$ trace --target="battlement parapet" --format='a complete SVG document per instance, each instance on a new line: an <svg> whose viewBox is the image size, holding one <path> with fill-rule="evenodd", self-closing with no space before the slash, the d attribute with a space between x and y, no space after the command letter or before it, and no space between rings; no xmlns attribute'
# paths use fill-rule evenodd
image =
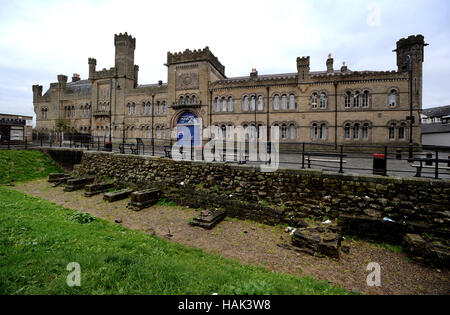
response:
<svg viewBox="0 0 450 315"><path fill-rule="evenodd" d="M403 38L397 41L397 49L408 47L412 46L416 44L427 46L426 42L425 44L424 36L420 34L418 35L412 35L407 38Z"/></svg>
<svg viewBox="0 0 450 315"><path fill-rule="evenodd" d="M132 37L133 36L127 34L127 32L123 33L125 34L119 33L121 34L115 34L114 41L115 46L120 45L130 46L131 48L135 48L136 46L136 39Z"/></svg>
<svg viewBox="0 0 450 315"><path fill-rule="evenodd" d="M173 53L169 52L167 54L167 65L183 63L199 61L207 61L211 63L224 77L225 75L225 68L220 62L216 56L211 52L208 46L203 49L196 50L190 51L192 50L187 49L183 52L177 52Z"/></svg>

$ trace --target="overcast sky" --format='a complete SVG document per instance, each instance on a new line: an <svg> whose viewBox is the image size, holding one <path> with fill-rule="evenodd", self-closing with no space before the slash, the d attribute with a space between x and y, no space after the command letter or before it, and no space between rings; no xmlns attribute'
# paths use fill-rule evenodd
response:
<svg viewBox="0 0 450 315"><path fill-rule="evenodd" d="M260 74L296 72L296 56L311 56L311 67L313 71L324 70L328 53L332 53L335 60L335 68L339 68L344 60L351 70L396 70L396 55L392 52L398 39L414 34L423 34L430 45L426 48L424 68L424 108L450 104L450 2L446 0L418 1L414 0L380 1L340 0L318 0L310 1L292 0L264 1L260 0L192 1L122 1L62 1L20 1L0 0L0 112L29 115L33 114L32 95L32 84L41 84L47 90L51 82L57 81L57 74L64 74L71 78L73 73L79 73L84 80L88 77L88 57L97 58L97 69L114 67L114 33L127 32L136 38L135 63L140 66L139 84L155 83L159 80L168 81L165 64L167 51L173 52L209 47L226 68L227 77L248 75L252 68L256 68Z"/></svg>

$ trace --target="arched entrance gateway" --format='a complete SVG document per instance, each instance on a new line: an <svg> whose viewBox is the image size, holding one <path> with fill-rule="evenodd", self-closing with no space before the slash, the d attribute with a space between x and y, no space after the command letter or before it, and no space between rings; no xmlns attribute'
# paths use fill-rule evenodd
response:
<svg viewBox="0 0 450 315"><path fill-rule="evenodd" d="M196 147L201 146L201 119L197 117L198 116L194 114L188 112L183 114L178 118L177 125L177 146L192 146Z"/></svg>

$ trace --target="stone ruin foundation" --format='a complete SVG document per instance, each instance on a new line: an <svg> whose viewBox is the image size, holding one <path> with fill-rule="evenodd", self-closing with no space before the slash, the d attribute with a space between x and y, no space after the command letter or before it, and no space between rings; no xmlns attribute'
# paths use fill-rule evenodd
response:
<svg viewBox="0 0 450 315"><path fill-rule="evenodd" d="M131 195L131 200L129 204L128 202L127 208L132 209L130 210L138 211L151 206L155 204L160 198L161 196L160 191L161 190L153 188L155 189L150 189L146 190L133 192Z"/></svg>
<svg viewBox="0 0 450 315"><path fill-rule="evenodd" d="M109 202L113 202L125 199L129 197L133 192L133 190L131 189L121 189L121 190L110 192L104 194L103 199Z"/></svg>
<svg viewBox="0 0 450 315"><path fill-rule="evenodd" d="M194 218L189 224L193 226L198 226L207 229L211 229L223 220L226 216L226 212L222 210L219 210L215 209L217 210L205 210L201 211L200 215Z"/></svg>
<svg viewBox="0 0 450 315"><path fill-rule="evenodd" d="M114 188L114 183L107 183L101 182L103 183L96 183L88 185L85 186L85 191L84 195L85 197L89 197L103 193L108 191L109 189Z"/></svg>

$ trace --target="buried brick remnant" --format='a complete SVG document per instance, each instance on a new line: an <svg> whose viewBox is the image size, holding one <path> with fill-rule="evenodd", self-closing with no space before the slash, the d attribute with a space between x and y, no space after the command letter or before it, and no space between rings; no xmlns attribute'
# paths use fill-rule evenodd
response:
<svg viewBox="0 0 450 315"><path fill-rule="evenodd" d="M86 197L90 197L99 194L103 193L114 187L114 183L93 183L95 184L86 185L85 187L85 191L84 196Z"/></svg>
<svg viewBox="0 0 450 315"><path fill-rule="evenodd" d="M325 225L311 225L310 227L297 229L294 232L292 238L292 242L298 249L300 251L310 254L310 255L321 256L325 255L339 260L341 244L342 237L337 232L338 228L329 224Z"/></svg>
<svg viewBox="0 0 450 315"><path fill-rule="evenodd" d="M51 183L55 183L60 181L65 178L70 177L70 174L64 173L52 173L48 175L50 176L49 177L48 182Z"/></svg>
<svg viewBox="0 0 450 315"><path fill-rule="evenodd" d="M87 185L92 183L96 179L93 177L81 177L83 178L79 178L71 179L67 180L66 186L64 187L64 191L69 192L83 189Z"/></svg>
<svg viewBox="0 0 450 315"><path fill-rule="evenodd" d="M127 207L132 210L138 211L151 206L155 204L160 198L160 190L155 188L151 189L141 191L133 192L131 195L131 200Z"/></svg>
<svg viewBox="0 0 450 315"><path fill-rule="evenodd" d="M226 214L226 212L222 210L216 210L203 210L198 217L195 217L190 223L190 225L195 226L199 226L206 229L211 229L219 223L225 218Z"/></svg>
<svg viewBox="0 0 450 315"><path fill-rule="evenodd" d="M406 253L410 258L422 264L431 265L438 267L442 267L447 268L450 266L450 244L449 240L439 239L435 237L427 236L423 237L417 234L407 234L404 238L403 246Z"/></svg>
<svg viewBox="0 0 450 315"><path fill-rule="evenodd" d="M105 193L103 199L109 202L113 202L125 199L129 197L133 191L132 189L124 189L120 190L111 192Z"/></svg>

